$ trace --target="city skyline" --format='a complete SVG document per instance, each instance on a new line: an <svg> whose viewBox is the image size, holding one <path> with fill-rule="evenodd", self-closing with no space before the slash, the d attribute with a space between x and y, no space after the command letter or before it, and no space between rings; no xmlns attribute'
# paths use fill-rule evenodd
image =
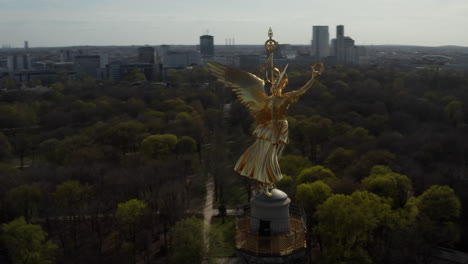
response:
<svg viewBox="0 0 468 264"><path fill-rule="evenodd" d="M272 27L277 40L281 43L309 45L312 38L311 30L313 25L328 25L330 29L330 36L335 36L335 25L345 25L347 29L346 35L354 36L358 45L377 45L388 44L434 46L451 45L468 46L468 35L461 33L460 26L468 24L468 3L461 0L416 0L409 2L400 0L352 1L333 0L315 3L295 0L284 2L276 0L266 1L250 1L240 0L233 3L210 0L193 1L183 0L169 2L144 0L130 2L122 0L79 1L75 0L62 1L56 0L0 0L0 15L2 19L0 26L0 45L8 44L14 47L22 47L24 42L29 40L29 47L92 45L156 45L167 44L198 45L199 37L207 32L214 36L214 45L224 45L227 38L233 38L237 44L261 44L265 41L268 28Z"/></svg>

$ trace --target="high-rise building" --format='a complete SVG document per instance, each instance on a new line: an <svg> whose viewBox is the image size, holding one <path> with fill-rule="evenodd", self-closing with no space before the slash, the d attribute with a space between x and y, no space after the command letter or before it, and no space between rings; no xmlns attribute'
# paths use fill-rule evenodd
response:
<svg viewBox="0 0 468 264"><path fill-rule="evenodd" d="M147 63L154 64L155 62L155 52L154 48L149 46L144 46L146 47L142 47L138 48L138 62L143 63Z"/></svg>
<svg viewBox="0 0 468 264"><path fill-rule="evenodd" d="M214 54L214 37L210 35L204 35L200 36L200 52L202 56L213 56Z"/></svg>
<svg viewBox="0 0 468 264"><path fill-rule="evenodd" d="M354 41L351 37L347 37L347 35L344 39L344 62L348 64L356 64L357 62L357 57L356 48L354 42Z"/></svg>
<svg viewBox="0 0 468 264"><path fill-rule="evenodd" d="M73 60L72 55L72 51L70 50L60 50L60 62L71 62Z"/></svg>
<svg viewBox="0 0 468 264"><path fill-rule="evenodd" d="M328 26L313 26L313 34L311 54L313 56L317 59L321 59L330 55L329 48L329 35Z"/></svg>
<svg viewBox="0 0 468 264"><path fill-rule="evenodd" d="M27 49L29 48L28 41L25 41L24 44L24 48Z"/></svg>
<svg viewBox="0 0 468 264"><path fill-rule="evenodd" d="M78 55L80 56L75 56L74 69L77 74L79 77L88 76L97 79L101 79L100 66L100 56L96 55Z"/></svg>
<svg viewBox="0 0 468 264"><path fill-rule="evenodd" d="M344 30L344 26L342 25L338 25L336 28L336 37L335 54L337 63L345 63L345 49Z"/></svg>

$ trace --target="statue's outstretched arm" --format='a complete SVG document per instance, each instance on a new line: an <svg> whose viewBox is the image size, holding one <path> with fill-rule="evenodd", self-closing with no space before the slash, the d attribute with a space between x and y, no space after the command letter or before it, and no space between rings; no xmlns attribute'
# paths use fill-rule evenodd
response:
<svg viewBox="0 0 468 264"><path fill-rule="evenodd" d="M291 103L295 103L302 96L311 88L316 79L320 76L324 69L324 67L322 63L316 63L311 67L312 69L312 76L310 80L303 86L299 89L295 91L285 94L286 97L287 95L290 99ZM317 66L318 66L322 67L318 70L316 70Z"/></svg>

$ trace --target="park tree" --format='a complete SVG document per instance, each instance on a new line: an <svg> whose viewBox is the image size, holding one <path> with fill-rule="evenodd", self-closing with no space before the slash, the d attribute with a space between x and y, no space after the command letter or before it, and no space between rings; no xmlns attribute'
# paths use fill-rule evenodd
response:
<svg viewBox="0 0 468 264"><path fill-rule="evenodd" d="M141 114L140 113L139 119L145 126L147 128L149 133L158 133L162 132L165 126L165 120L164 122L165 117L165 113L158 111L153 110L149 110Z"/></svg>
<svg viewBox="0 0 468 264"><path fill-rule="evenodd" d="M156 159L160 159L175 154L177 143L177 136L170 134L163 134L161 135L152 135L144 139L141 144L141 150L144 155L150 158Z"/></svg>
<svg viewBox="0 0 468 264"><path fill-rule="evenodd" d="M381 150L374 150L366 153L360 157L358 161L351 166L351 174L357 179L361 179L369 175L372 168L376 165L382 165L389 166L393 165L395 158L394 154L387 151Z"/></svg>
<svg viewBox="0 0 468 264"><path fill-rule="evenodd" d="M20 168L23 169L25 164L25 159L26 157L30 152L33 145L32 143L31 136L26 133L22 132L18 132L20 133L15 133L12 143L13 143L14 151L20 162Z"/></svg>
<svg viewBox="0 0 468 264"><path fill-rule="evenodd" d="M362 185L364 189L371 192L383 197L391 198L395 208L400 208L404 206L410 197L412 193L412 184L410 179L405 175L394 173L391 169L386 166L374 166L371 171L371 175L362 180Z"/></svg>
<svg viewBox="0 0 468 264"><path fill-rule="evenodd" d="M419 223L421 232L426 242L431 245L436 245L440 246L451 247L459 240L460 232L457 222L461 212L461 204L453 189L447 186L433 185L417 198L416 204L420 212Z"/></svg>
<svg viewBox="0 0 468 264"><path fill-rule="evenodd" d="M94 102L90 101L76 100L71 104L71 108L72 120L75 123L84 123L90 120L94 120L94 118L96 115L96 105Z"/></svg>
<svg viewBox="0 0 468 264"><path fill-rule="evenodd" d="M144 73L142 71L135 69L133 70L127 74L126 79L127 81L132 82L146 81L146 77Z"/></svg>
<svg viewBox="0 0 468 264"><path fill-rule="evenodd" d="M300 183L305 183L309 182L310 183L318 180L322 180L327 181L336 178L335 174L329 169L324 167L320 165L315 165L317 166L310 167L302 170L301 172L297 178L297 182Z"/></svg>
<svg viewBox="0 0 468 264"><path fill-rule="evenodd" d="M276 187L284 192L289 194L289 196L294 196L294 194L296 191L296 186L294 178L283 173L282 175L282 179L276 183Z"/></svg>
<svg viewBox="0 0 468 264"><path fill-rule="evenodd" d="M297 186L296 196L296 200L307 210L308 214L313 215L317 207L328 199L332 194L332 190L327 184L319 180L312 183L302 183Z"/></svg>
<svg viewBox="0 0 468 264"><path fill-rule="evenodd" d="M21 217L8 223L2 225L2 240L8 250L8 253L13 264L51 264L55 263L55 252L58 246L48 239L47 238L47 233L42 230L41 226L27 223L23 217Z"/></svg>
<svg viewBox="0 0 468 264"><path fill-rule="evenodd" d="M459 218L461 210L461 204L459 199L456 195L453 189L447 186L432 185L431 187L418 197L418 207L421 214L427 217L432 221L441 223L444 222L453 221Z"/></svg>
<svg viewBox="0 0 468 264"><path fill-rule="evenodd" d="M352 150L339 147L339 148L335 149L326 159L324 164L333 171L337 173L337 174L343 172L347 167L351 165L353 161L356 157L356 152Z"/></svg>
<svg viewBox="0 0 468 264"><path fill-rule="evenodd" d="M366 129L362 127L356 127L351 130L348 131L345 135L346 140L348 144L358 149L369 144L374 138L373 136L369 135L369 131Z"/></svg>
<svg viewBox="0 0 468 264"><path fill-rule="evenodd" d="M77 181L67 181L63 183L58 185L57 185L55 190L52 194L52 198L53 198L60 212L65 213L67 217L69 217L71 221L67 221L68 225L63 226L67 232L71 233L71 236L73 244L73 249L78 249L79 245L79 238L78 234L85 206L91 197L91 186L87 185L83 185ZM67 239L69 238L65 236L65 233L61 233L59 237L62 241L62 244L66 244Z"/></svg>
<svg viewBox="0 0 468 264"><path fill-rule="evenodd" d="M123 155L131 151L135 151L138 147L139 140L141 140L139 137L140 135L145 129L144 125L140 122L132 120L127 121L119 122L110 126L105 133L105 143L106 143L120 150Z"/></svg>
<svg viewBox="0 0 468 264"><path fill-rule="evenodd" d="M197 149L197 144L196 140L191 137L187 136L183 136L179 138L176 145L176 151L178 155L190 154L191 153L195 152Z"/></svg>
<svg viewBox="0 0 468 264"><path fill-rule="evenodd" d="M318 206L316 216L319 223L317 227L317 231L322 242L322 255L326 263L373 263L367 249L372 239L372 234L378 227L389 223L388 218L392 215L391 206L388 202L375 194L363 191L365 192L355 192L350 196L339 194L332 195L323 204Z"/></svg>
<svg viewBox="0 0 468 264"><path fill-rule="evenodd" d="M299 121L299 129L303 135L304 142L303 143L303 151L307 157L308 157L313 161L317 161L317 157L321 154L321 150L320 146L329 140L332 128L333 123L330 119L322 117L318 115L313 115L315 116Z"/></svg>
<svg viewBox="0 0 468 264"><path fill-rule="evenodd" d="M123 203L119 203L117 209L115 213L115 217L120 226L121 233L122 233L125 240L131 242L130 246L132 250L132 263L136 263L136 255L137 251L136 247L137 237L138 228L145 213L147 208L147 204L143 201L136 199L132 199Z"/></svg>
<svg viewBox="0 0 468 264"><path fill-rule="evenodd" d="M7 196L7 200L13 208L15 213L23 216L27 222L30 222L33 215L34 210L38 209L43 195L41 190L37 187L32 185L27 184L23 184L12 189L8 192Z"/></svg>
<svg viewBox="0 0 468 264"><path fill-rule="evenodd" d="M203 224L204 223L200 220L193 217L191 218L187 218L177 222L175 226L171 229L172 243L172 247L171 262L179 264L197 264L202 263L205 259L207 255L207 249L204 244Z"/></svg>
<svg viewBox="0 0 468 264"><path fill-rule="evenodd" d="M0 161L3 160L7 159L11 157L11 153L12 149L11 145L7 137L0 131Z"/></svg>
<svg viewBox="0 0 468 264"><path fill-rule="evenodd" d="M455 100L448 103L445 108L445 112L448 119L451 123L452 124L457 127L464 123L464 118L463 105L461 101Z"/></svg>
<svg viewBox="0 0 468 264"><path fill-rule="evenodd" d="M301 171L307 168L312 166L312 163L306 157L297 155L284 155L279 162L282 172L295 178L299 175Z"/></svg>
<svg viewBox="0 0 468 264"><path fill-rule="evenodd" d="M0 79L0 88L3 89L12 90L16 88L16 82L13 78L9 77L4 77Z"/></svg>

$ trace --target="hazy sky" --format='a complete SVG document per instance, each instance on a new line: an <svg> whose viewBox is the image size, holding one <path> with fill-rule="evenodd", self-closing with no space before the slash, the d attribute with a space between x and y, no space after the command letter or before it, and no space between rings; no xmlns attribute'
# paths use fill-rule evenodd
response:
<svg viewBox="0 0 468 264"><path fill-rule="evenodd" d="M312 37L312 25L329 25L330 36L335 37L335 26L339 24L345 25L345 35L353 37L357 44L409 44L434 46L441 45L457 45L468 46L468 0L309 0L305 1L293 0L141 0L0 0L0 45L22 46L24 40L28 40L31 47L46 46L91 45L123 45L198 44L199 36L209 30L209 34L215 36L215 44L225 44L225 38L235 38L235 44L262 44L266 40L268 28L272 27L277 40L281 43L300 44L309 44Z"/></svg>

